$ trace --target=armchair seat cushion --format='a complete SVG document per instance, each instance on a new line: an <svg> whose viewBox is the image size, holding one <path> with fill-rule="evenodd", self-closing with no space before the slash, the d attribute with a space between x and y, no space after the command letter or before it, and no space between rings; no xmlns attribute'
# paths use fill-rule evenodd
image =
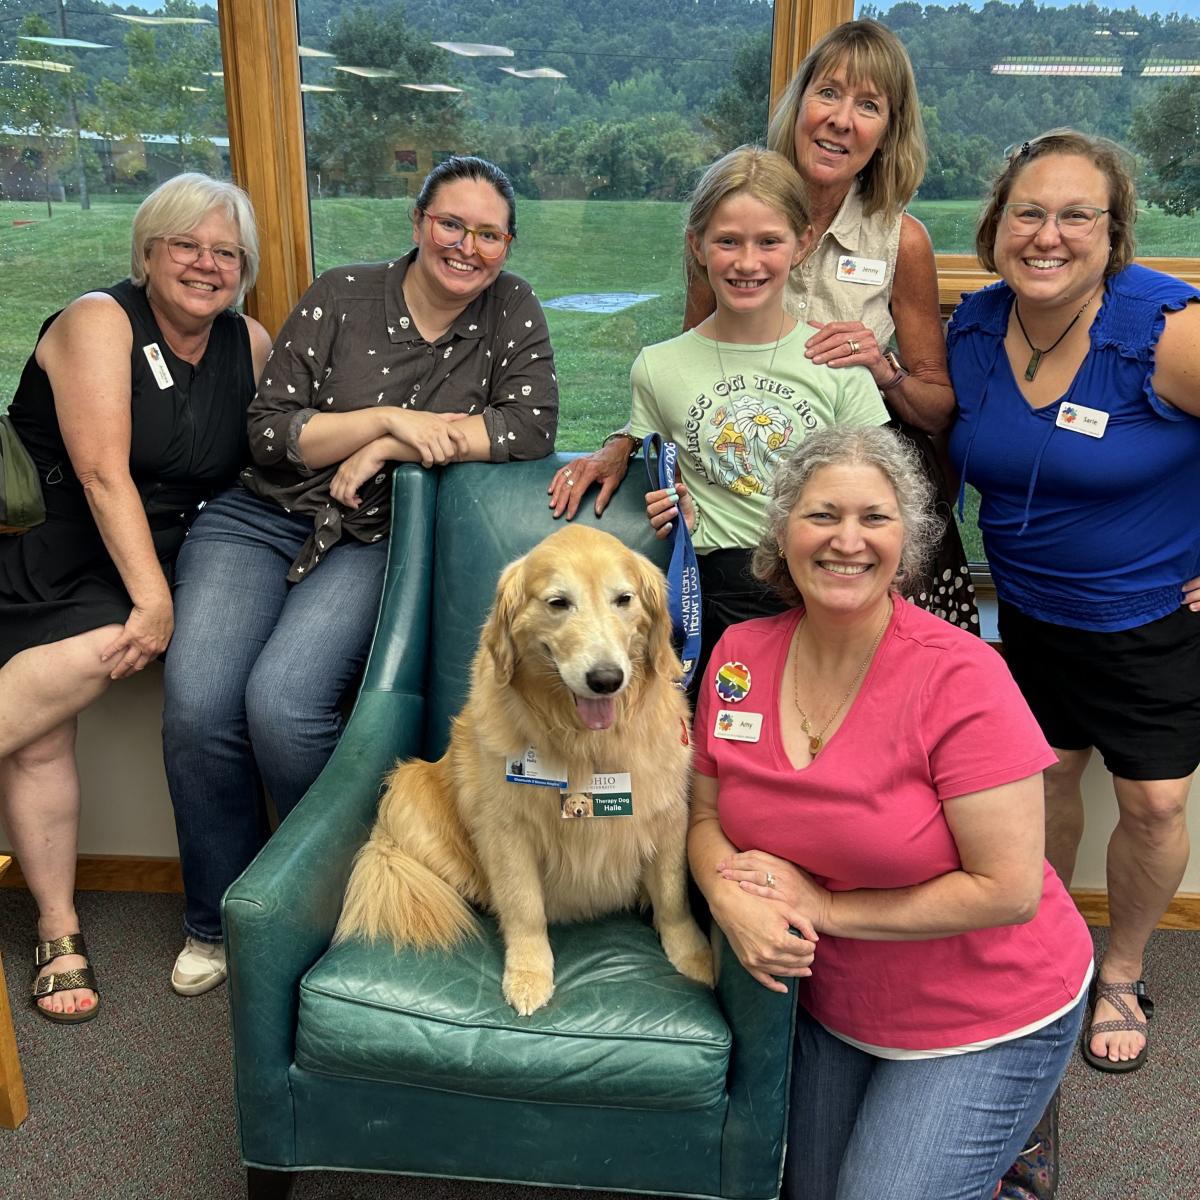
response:
<svg viewBox="0 0 1200 1200"><path fill-rule="evenodd" d="M329 1076L377 1080L500 1099L624 1108L670 1110L705 1109L725 1102L731 1037L720 1007L709 989L678 974L666 959L653 929L635 914L623 913L591 923L554 926L550 932L556 963L556 992L549 1005L528 1017L520 1017L502 995L503 948L494 919L480 918L482 936L446 953L405 950L397 955L389 944L368 945L356 940L332 947L301 980L295 1062L304 1070Z"/></svg>

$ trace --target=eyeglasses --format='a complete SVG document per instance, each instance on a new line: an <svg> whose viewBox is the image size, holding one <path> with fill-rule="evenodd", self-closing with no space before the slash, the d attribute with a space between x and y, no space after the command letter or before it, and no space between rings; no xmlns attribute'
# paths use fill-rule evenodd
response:
<svg viewBox="0 0 1200 1200"><path fill-rule="evenodd" d="M1009 230L1014 234L1029 236L1038 233L1049 219L1053 219L1062 237L1066 239L1076 239L1085 237L1093 231L1100 217L1111 210L1093 206L1073 205L1052 213L1035 204L1011 203L1003 206L1002 210Z"/></svg>
<svg viewBox="0 0 1200 1200"><path fill-rule="evenodd" d="M210 245L201 244L193 239L181 236L170 236L162 239L165 243L170 258L179 265L188 266L194 265L201 257L205 251L209 253L217 269L223 272L241 270L244 260L245 252L243 248L235 244L221 243Z"/></svg>
<svg viewBox="0 0 1200 1200"><path fill-rule="evenodd" d="M493 226L485 226L478 228L468 226L454 217L426 212L422 215L429 220L433 242L443 248L456 248L462 245L468 235L472 235L475 251L486 260L500 257L513 239L512 235Z"/></svg>

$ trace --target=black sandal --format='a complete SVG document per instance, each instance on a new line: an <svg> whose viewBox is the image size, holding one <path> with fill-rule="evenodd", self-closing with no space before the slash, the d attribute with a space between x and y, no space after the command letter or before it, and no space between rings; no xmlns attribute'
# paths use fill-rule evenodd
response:
<svg viewBox="0 0 1200 1200"><path fill-rule="evenodd" d="M1154 1014L1154 1004L1147 994L1144 981L1122 982L1102 982L1098 978L1093 980L1089 992L1089 1017L1093 1017L1097 1001L1102 998L1121 1013L1121 1019L1089 1023L1081 1047L1082 1056L1088 1064L1098 1070L1113 1073L1129 1072L1140 1068L1147 1061L1148 1042L1147 1024ZM1147 1039L1140 1052L1131 1059L1114 1061L1105 1056L1097 1055L1090 1050L1090 1040L1097 1034L1126 1031L1139 1032ZM1135 996L1145 1019L1138 1019L1123 997L1123 993Z"/></svg>
<svg viewBox="0 0 1200 1200"><path fill-rule="evenodd" d="M49 1020L61 1023L80 1023L93 1019L97 1014L101 1004L92 966L38 975L38 971L57 957L72 954L87 958L86 945L81 933L73 933L51 941L38 943L34 952L35 972L31 1000L40 1015ZM77 1009L71 1013L57 1012L43 1008L37 1001L55 993L77 989L87 989L96 993L95 1003L88 1009Z"/></svg>

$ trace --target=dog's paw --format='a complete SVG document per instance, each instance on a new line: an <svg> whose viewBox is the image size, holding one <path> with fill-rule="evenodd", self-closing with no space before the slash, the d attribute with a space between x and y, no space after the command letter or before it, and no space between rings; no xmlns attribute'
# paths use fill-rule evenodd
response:
<svg viewBox="0 0 1200 1200"><path fill-rule="evenodd" d="M715 981L712 956L707 946L700 951L682 956L677 959L672 959L672 965L684 976L712 988Z"/></svg>
<svg viewBox="0 0 1200 1200"><path fill-rule="evenodd" d="M503 979L503 990L505 998L519 1015L528 1016L545 1005L551 998L554 992L554 983L552 973L536 969L506 968Z"/></svg>

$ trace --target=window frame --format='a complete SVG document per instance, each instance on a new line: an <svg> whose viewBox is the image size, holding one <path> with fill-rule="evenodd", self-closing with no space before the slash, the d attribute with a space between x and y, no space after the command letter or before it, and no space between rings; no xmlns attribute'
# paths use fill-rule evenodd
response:
<svg viewBox="0 0 1200 1200"><path fill-rule="evenodd" d="M274 336L314 276L301 101L296 0L221 0L218 9L224 66L233 177L251 196L262 232L262 260L258 281L246 298L246 309ZM821 36L854 16L855 0L774 0L769 99L771 109L810 48ZM962 295L996 280L973 255L937 254L939 305L948 318ZM1138 258L1139 262L1200 287L1200 258ZM983 563L972 575L982 596L994 595L990 574Z"/></svg>

